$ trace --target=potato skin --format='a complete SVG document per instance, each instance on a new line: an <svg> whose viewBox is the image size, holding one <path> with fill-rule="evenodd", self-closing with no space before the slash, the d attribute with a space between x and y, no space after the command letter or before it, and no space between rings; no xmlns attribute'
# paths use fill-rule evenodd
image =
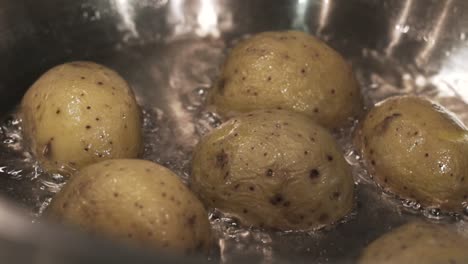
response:
<svg viewBox="0 0 468 264"><path fill-rule="evenodd" d="M373 242L365 249L358 263L361 264L375 264L373 263L386 264L394 263L405 264L421 263L430 264L439 264L468 263L468 240L445 226L440 226L423 222L413 222L404 225L384 235Z"/></svg>
<svg viewBox="0 0 468 264"><path fill-rule="evenodd" d="M362 123L356 139L358 145L371 173L376 181L387 190L396 194L403 198L416 200L424 206L437 207L451 211L461 211L463 208L462 204L467 202L468 194L468 136L466 128L452 116L447 113L442 107L424 99L412 96L389 98L372 109Z"/></svg>
<svg viewBox="0 0 468 264"><path fill-rule="evenodd" d="M118 73L99 64L78 61L56 66L41 76L30 88L25 95L21 103L21 115L23 119L24 137L28 142L33 153L46 171L69 173L86 165L103 160L113 158L133 158L138 156L142 148L142 138L140 110L132 91L125 80L120 77Z"/></svg>
<svg viewBox="0 0 468 264"><path fill-rule="evenodd" d="M302 113L308 115L323 126L335 128L343 125L349 119L356 116L361 112L363 104L359 86L354 76L351 68L337 52L316 38L303 32L295 31L263 32L239 43L230 52L223 66L220 77L210 93L209 101L221 115L232 116L238 113L261 109L283 109Z"/></svg>
<svg viewBox="0 0 468 264"><path fill-rule="evenodd" d="M199 143L194 152L192 164L191 186L208 208L217 208L229 215L240 219L243 224L280 230L312 230L334 223L351 211L354 201L354 184L349 165L345 161L339 148L330 134L323 128L312 121L305 115L279 110L261 110L241 115L225 123L208 135Z"/></svg>
<svg viewBox="0 0 468 264"><path fill-rule="evenodd" d="M114 239L125 241L146 247L188 253L198 250L207 251L211 244L211 233L207 213L202 204L196 197L174 173L164 167L148 161L127 159L103 161L83 168L74 176L54 198L46 212L47 216L55 221L80 227L84 230L93 234L101 234Z"/></svg>

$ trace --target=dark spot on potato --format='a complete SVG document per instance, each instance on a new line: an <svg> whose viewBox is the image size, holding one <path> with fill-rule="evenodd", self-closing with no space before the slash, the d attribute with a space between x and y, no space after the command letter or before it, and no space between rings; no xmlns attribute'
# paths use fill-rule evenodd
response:
<svg viewBox="0 0 468 264"><path fill-rule="evenodd" d="M89 151L89 149L90 148L86 147L85 146L84 151Z"/></svg>
<svg viewBox="0 0 468 264"><path fill-rule="evenodd" d="M132 238L133 236L133 234L132 233L128 233L127 236L128 238Z"/></svg>
<svg viewBox="0 0 468 264"><path fill-rule="evenodd" d="M251 191L255 191L255 186L250 186L249 189Z"/></svg>
<svg viewBox="0 0 468 264"><path fill-rule="evenodd" d="M245 214L249 213L248 212L248 211L245 207L243 210L244 215Z"/></svg>
<svg viewBox="0 0 468 264"><path fill-rule="evenodd" d="M319 171L316 169L312 169L309 173L309 177L313 180L318 178L320 175Z"/></svg>
<svg viewBox="0 0 468 264"><path fill-rule="evenodd" d="M308 155L309 152L306 150L305 152L304 150L304 155Z"/></svg>
<svg viewBox="0 0 468 264"><path fill-rule="evenodd" d="M266 172L266 176L271 177L273 176L273 170L272 169L268 169Z"/></svg>
<svg viewBox="0 0 468 264"><path fill-rule="evenodd" d="M371 160L371 163L374 167L376 164L375 160Z"/></svg>
<svg viewBox="0 0 468 264"><path fill-rule="evenodd" d="M79 77L83 80L86 79L84 76Z"/></svg>
<svg viewBox="0 0 468 264"><path fill-rule="evenodd" d="M384 182L387 183L388 182L388 178L384 178Z"/></svg>
<svg viewBox="0 0 468 264"><path fill-rule="evenodd" d="M400 113L394 113L390 115L385 117L375 128L376 133L380 135L386 133L391 123L396 119L402 116L402 114Z"/></svg>
<svg viewBox="0 0 468 264"><path fill-rule="evenodd" d="M65 202L62 204L62 208L65 209L68 207L68 204L69 203Z"/></svg>
<svg viewBox="0 0 468 264"><path fill-rule="evenodd" d="M315 113L319 113L319 109L318 108L314 108L313 111Z"/></svg>
<svg viewBox="0 0 468 264"><path fill-rule="evenodd" d="M192 227L195 225L196 221L196 215L193 215L187 219L187 224Z"/></svg>
<svg viewBox="0 0 468 264"><path fill-rule="evenodd" d="M425 153L425 157L429 157L429 153Z"/></svg>
<svg viewBox="0 0 468 264"><path fill-rule="evenodd" d="M96 121L100 121L100 118L98 117L95 118Z"/></svg>
<svg viewBox="0 0 468 264"><path fill-rule="evenodd" d="M91 109L91 106L87 106L86 109L89 110Z"/></svg>
<svg viewBox="0 0 468 264"><path fill-rule="evenodd" d="M318 220L323 223L324 222L326 222L329 218L328 214L324 213L320 215Z"/></svg>
<svg viewBox="0 0 468 264"><path fill-rule="evenodd" d="M246 79L245 75L244 77L243 75L242 80L245 81Z"/></svg>
<svg viewBox="0 0 468 264"><path fill-rule="evenodd" d="M224 179L227 179L229 177L230 173L229 171L226 171L224 175Z"/></svg>
<svg viewBox="0 0 468 264"><path fill-rule="evenodd" d="M254 96L258 96L258 92L254 92Z"/></svg>
<svg viewBox="0 0 468 264"><path fill-rule="evenodd" d="M268 76L267 81L271 81L272 79L272 77L270 76Z"/></svg>
<svg viewBox="0 0 468 264"><path fill-rule="evenodd" d="M263 155L263 156L267 156L268 155L266 151Z"/></svg>
<svg viewBox="0 0 468 264"><path fill-rule="evenodd" d="M234 137L237 137L238 135L238 133L236 133L235 132Z"/></svg>
<svg viewBox="0 0 468 264"><path fill-rule="evenodd" d="M162 192L161 195L162 197L166 197L168 195L164 192Z"/></svg>
<svg viewBox="0 0 468 264"><path fill-rule="evenodd" d="M151 237L152 235L153 237L153 232L152 231L148 231L147 234L147 235Z"/></svg>
<svg viewBox="0 0 468 264"><path fill-rule="evenodd" d="M60 114L61 110L59 109L57 109L56 112L56 114Z"/></svg>
<svg viewBox="0 0 468 264"><path fill-rule="evenodd" d="M303 74L307 73L306 72L306 71L303 67L301 70L302 75Z"/></svg>
<svg viewBox="0 0 468 264"><path fill-rule="evenodd" d="M236 184L235 186L234 184L234 189L237 190L240 186L240 184Z"/></svg>
<svg viewBox="0 0 468 264"><path fill-rule="evenodd" d="M340 197L341 193L337 191L335 192L333 192L332 197L334 199L338 199Z"/></svg>
<svg viewBox="0 0 468 264"><path fill-rule="evenodd" d="M336 90L335 92L335 89L333 89L329 92L331 92L331 94L335 94Z"/></svg>
<svg viewBox="0 0 468 264"><path fill-rule="evenodd" d="M291 201L285 201L283 204L284 207L289 207L291 203L289 202Z"/></svg>
<svg viewBox="0 0 468 264"><path fill-rule="evenodd" d="M90 125L86 125L85 127L87 130L91 129L91 126Z"/></svg>
<svg viewBox="0 0 468 264"><path fill-rule="evenodd" d="M113 193L114 197L118 197L119 195L119 193L117 192L115 192Z"/></svg>
<svg viewBox="0 0 468 264"><path fill-rule="evenodd" d="M284 197L280 194L275 194L274 196L269 199L271 200L269 200L271 204L276 206L277 205L283 202L284 201Z"/></svg>
<svg viewBox="0 0 468 264"><path fill-rule="evenodd" d="M40 104L36 106L36 108L38 111L41 107L41 104Z"/></svg>
<svg viewBox="0 0 468 264"><path fill-rule="evenodd" d="M333 156L331 155L327 155L327 160L331 162L332 160L333 162Z"/></svg>
<svg viewBox="0 0 468 264"><path fill-rule="evenodd" d="M81 93L80 96L82 96L82 97L86 95L83 93Z"/></svg>
<svg viewBox="0 0 468 264"><path fill-rule="evenodd" d="M101 86L102 84L103 86L103 82L100 81L96 83Z"/></svg>

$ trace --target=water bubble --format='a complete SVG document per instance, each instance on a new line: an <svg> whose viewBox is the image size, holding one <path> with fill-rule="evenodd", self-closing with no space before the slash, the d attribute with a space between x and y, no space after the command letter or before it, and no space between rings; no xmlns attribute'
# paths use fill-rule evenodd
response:
<svg viewBox="0 0 468 264"><path fill-rule="evenodd" d="M442 211L438 208L428 208L423 211L424 216L431 219L441 219L443 216Z"/></svg>
<svg viewBox="0 0 468 264"><path fill-rule="evenodd" d="M403 202L402 203L404 207L409 208L415 210L420 210L421 208L421 204L414 200L403 200Z"/></svg>

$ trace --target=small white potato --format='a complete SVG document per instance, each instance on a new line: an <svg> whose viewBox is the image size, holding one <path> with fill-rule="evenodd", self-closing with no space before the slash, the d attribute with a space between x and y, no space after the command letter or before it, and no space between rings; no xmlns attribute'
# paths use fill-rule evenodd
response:
<svg viewBox="0 0 468 264"><path fill-rule="evenodd" d="M222 115L230 117L237 114L262 109L282 109L302 113L308 116L320 124L329 128L336 128L344 125L351 119L355 118L362 111L363 105L359 85L350 66L339 53L318 39L306 33L298 31L275 31L260 33L238 43L230 52L222 68L221 73L209 96L209 103L214 106L216 111Z"/></svg>
<svg viewBox="0 0 468 264"><path fill-rule="evenodd" d="M138 156L142 148L142 139L140 109L132 91L125 80L116 72L99 64L88 62L72 62L54 67L40 77L30 88L25 95L21 103L20 113L23 120L24 136L29 145L32 152L46 171L68 173L92 163L111 158L133 158Z"/></svg>
<svg viewBox="0 0 468 264"><path fill-rule="evenodd" d="M61 223L77 226L90 233L103 235L110 238L149 248L162 249L182 253L190 253L201 250L206 252L210 248L211 242L211 231L207 213L202 204L185 185L178 176L166 168L149 161L129 159L103 161L83 168L74 176L54 198L47 211L47 216Z"/></svg>

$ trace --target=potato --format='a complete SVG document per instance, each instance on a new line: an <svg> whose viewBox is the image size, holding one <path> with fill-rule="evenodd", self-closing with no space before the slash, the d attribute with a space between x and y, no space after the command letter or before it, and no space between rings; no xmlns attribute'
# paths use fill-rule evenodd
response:
<svg viewBox="0 0 468 264"><path fill-rule="evenodd" d="M463 203L468 201L468 132L464 126L440 106L425 99L412 96L390 98L379 104L370 111L362 124L357 136L357 143L372 175L377 182L387 190L396 194L402 198L416 200L424 206L435 207L451 211L461 211Z"/></svg>
<svg viewBox="0 0 468 264"><path fill-rule="evenodd" d="M28 142L33 153L46 171L69 173L86 165L103 160L114 158L132 158L137 157L142 148L142 137L140 111L132 91L126 82L115 72L103 66L90 62L71 62L53 68L44 74L32 85L23 98L20 109L23 120L24 137Z"/></svg>
<svg viewBox="0 0 468 264"><path fill-rule="evenodd" d="M195 149L192 164L191 187L200 197L207 207L219 209L228 215L237 218L246 225L283 230L312 230L334 223L350 212L353 206L353 198L354 185L351 171L334 139L327 131L304 115L280 110L259 110L254 112L242 115L225 123L204 138Z"/></svg>
<svg viewBox="0 0 468 264"><path fill-rule="evenodd" d="M151 248L188 253L197 250L208 250L211 243L211 236L207 213L202 204L173 172L157 164L142 160L123 159L104 161L85 167L76 174L54 198L46 212L47 216L59 222L77 226L92 234L101 234L111 238Z"/></svg>
<svg viewBox="0 0 468 264"><path fill-rule="evenodd" d="M351 68L337 52L319 40L305 33L297 31L280 31L278 32L266 32L258 34L236 45L229 54L222 69L221 75L209 95L209 101L221 115L228 116L243 112L248 112L253 110L278 108L302 113L307 115L326 127L340 127L349 119L357 115L362 110L362 100L359 86L354 76Z"/></svg>
<svg viewBox="0 0 468 264"><path fill-rule="evenodd" d="M364 251L358 263L360 264L375 263L384 264L388 263L409 264L417 263L434 264L441 264L468 263L468 239L449 229L449 227L421 222L413 222L402 226L379 238L370 244Z"/></svg>

